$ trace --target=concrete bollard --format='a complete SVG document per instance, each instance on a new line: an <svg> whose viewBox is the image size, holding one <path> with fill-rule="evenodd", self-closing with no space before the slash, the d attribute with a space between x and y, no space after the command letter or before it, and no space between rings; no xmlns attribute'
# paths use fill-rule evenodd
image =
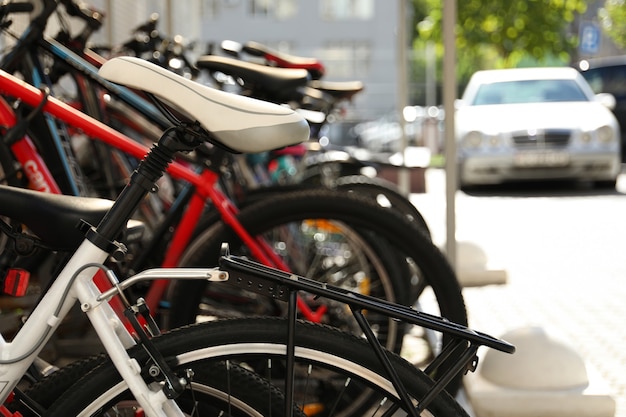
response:
<svg viewBox="0 0 626 417"><path fill-rule="evenodd" d="M473 242L459 241L457 244L457 253L458 264L456 269L459 282L462 287L473 287L491 285L501 285L507 283L507 274L506 270L491 268L489 264L487 256L483 249Z"/></svg>
<svg viewBox="0 0 626 417"><path fill-rule="evenodd" d="M568 417L574 415L578 417L613 417L615 413L615 401L609 394L605 383L589 368L575 351L561 342L551 337L541 327L526 327L509 332L501 337L516 346L516 352L511 355L488 349L479 362L479 367L476 372L465 377L465 387L469 403L476 417Z"/></svg>

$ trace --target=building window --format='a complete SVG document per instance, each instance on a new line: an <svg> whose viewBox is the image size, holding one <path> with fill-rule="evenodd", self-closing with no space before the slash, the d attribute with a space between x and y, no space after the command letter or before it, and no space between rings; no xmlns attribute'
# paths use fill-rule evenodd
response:
<svg viewBox="0 0 626 417"><path fill-rule="evenodd" d="M371 47L368 41L333 41L327 43L323 49L321 59L324 63L329 77L344 78L362 78L367 76L369 72L371 57Z"/></svg>
<svg viewBox="0 0 626 417"><path fill-rule="evenodd" d="M331 21L334 20L369 20L373 18L374 14L374 0L320 0L320 14L322 19Z"/></svg>
<svg viewBox="0 0 626 417"><path fill-rule="evenodd" d="M273 18L281 20L287 19L293 17L296 13L297 8L296 4L296 0L249 0L249 13L251 16L265 18Z"/></svg>

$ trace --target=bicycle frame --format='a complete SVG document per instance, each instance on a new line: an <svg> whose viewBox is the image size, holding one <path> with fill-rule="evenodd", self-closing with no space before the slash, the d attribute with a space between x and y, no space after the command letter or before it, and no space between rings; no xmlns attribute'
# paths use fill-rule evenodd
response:
<svg viewBox="0 0 626 417"><path fill-rule="evenodd" d="M220 175L207 169L199 173L180 163L174 162L168 167L168 172L173 178L190 183L194 188L194 193L181 221L175 231L162 265L164 267L172 267L177 265L185 248L191 239L192 233L199 221L207 201L211 201L223 221L231 227L259 262L286 271L290 269L267 245L262 239L250 235L237 220L238 209L216 186ZM148 148L57 99L45 95L42 91L0 69L0 92L20 100L32 107L37 107L45 100L42 111L85 133L88 137L97 139L136 158L141 159L147 154ZM146 297L146 302L151 310L155 311L166 290L169 283L165 281L154 281ZM28 137L23 137L17 141L25 150L21 155L20 163L32 165L41 160L34 147L28 145ZM303 316L308 320L319 322L327 309L323 305L314 311L300 299L297 304ZM0 107L5 110L0 113L0 123L10 126L15 124L15 116L10 117L8 104ZM45 172L45 165L36 164L38 172ZM52 176L45 176L47 182ZM49 182L51 190L53 182Z"/></svg>
<svg viewBox="0 0 626 417"><path fill-rule="evenodd" d="M93 261L97 259L104 261L109 255L86 241L78 250L41 301L31 314L11 343L0 340L0 355L4 358L0 363L0 372L3 376L3 384L0 393L0 398L3 402L15 387L45 343L74 303L78 300L82 309L90 320L111 359L115 364L140 404L151 415L157 416L166 415L160 408L167 400L162 391L154 392L148 389L137 370L139 366L126 354L126 349L133 345L134 341L117 316L107 303L98 300L99 292L92 281L93 275L87 268L74 279L74 274L82 268L86 260ZM31 347L37 347L28 351Z"/></svg>
<svg viewBox="0 0 626 417"><path fill-rule="evenodd" d="M139 403L146 413L151 416L183 416L174 403L168 399L163 390L154 391L150 389L141 377L141 366L127 354L126 350L135 344L135 340L126 329L120 318L109 304L109 297L104 297L93 280L110 254L86 238L82 243L28 317L11 342L6 341L0 334L0 403L4 403L75 302L79 302L82 310L90 320L108 354ZM176 278L222 280L227 279L227 274L213 269L158 269L155 276L172 279ZM114 287L118 284L114 275L107 274L110 282ZM144 271L140 275L153 279L154 271ZM4 408L0 405L0 412L4 413ZM115 224L118 219L108 222Z"/></svg>

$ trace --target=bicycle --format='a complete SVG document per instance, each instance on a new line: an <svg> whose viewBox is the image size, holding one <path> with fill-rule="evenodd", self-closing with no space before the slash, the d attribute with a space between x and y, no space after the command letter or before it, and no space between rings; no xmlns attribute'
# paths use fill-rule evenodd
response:
<svg viewBox="0 0 626 417"><path fill-rule="evenodd" d="M440 313L454 321L464 323L466 319L461 293L453 273L440 253L435 250L414 231L414 226L406 226L406 222L397 222L379 207L375 209L371 202L365 203L348 196L340 196L326 192L307 192L294 196L277 198L271 203L264 203L268 213L274 213L272 221L285 221L278 213L292 200L309 201L318 205L324 195L344 210L334 216L336 220L342 220L345 230L357 230L345 221L360 216L354 213L346 213L346 207L358 206L359 210L371 211L370 216L378 220L384 218L395 224L395 229L380 228L376 237L361 234L360 247L368 247L372 257L371 264L378 267L378 272L368 274L364 286L368 293L388 296L392 300L402 302L407 292L403 290L405 283L392 280L400 274L388 272L398 268L389 258L382 256L388 248L379 242L390 241L389 246L409 251L409 255L420 265L423 279L419 284L420 289L433 286ZM284 261L280 259L257 237L267 230L259 229L257 224L254 235L250 233L240 219L254 219L256 207L247 207L239 213L215 186L219 176L216 171L204 170L199 174L175 162L168 171L174 176L193 185L180 195L181 202L171 214L174 220L182 219L175 231L164 261L159 265L164 266L179 266L181 257L203 212L206 200L211 200L221 219L216 226L223 236L231 226L254 256L268 265L284 265ZM0 88L38 112L45 109L47 113L90 136L98 138L139 159L146 153L147 149L101 124L95 124L80 113L49 96L44 104L42 92L18 82L4 73L0 77ZM54 43L39 40L49 53L65 57L71 65L81 68L81 72L89 74L94 70L86 66L80 58ZM157 310L169 281L157 281L152 283L145 298L152 311ZM204 259L205 264L211 259L217 260L218 251L213 251L213 241L205 234L197 239L196 256ZM308 319L319 321L325 311L300 303L303 315ZM161 237L152 241L155 246L162 243L171 224L166 223L157 235ZM368 280L378 277L386 282L387 288L375 289ZM304 205L296 216L304 220L310 219L310 209ZM401 339L389 339L389 348L398 347ZM188 311L177 320L186 321L193 320ZM362 229L369 226L361 218L356 225ZM214 224L215 218L208 218L204 224ZM323 211L320 218L333 218ZM113 86L112 91L124 91L119 87ZM404 241L397 241L400 234L405 236ZM193 252L187 252L187 259L192 258ZM38 40L33 29L30 36ZM153 248L148 248L144 253L151 253ZM11 120L7 119L6 124L11 126ZM435 350L438 342L432 342ZM53 12L50 7L45 13ZM17 135L19 142L24 138ZM402 230L398 234L392 230ZM354 254L361 249L353 249ZM406 300L405 305L413 302ZM195 290L194 295L201 293Z"/></svg>
<svg viewBox="0 0 626 417"><path fill-rule="evenodd" d="M55 372L23 394L18 391L9 407L29 415L106 415L106 410L151 416L192 415L221 406L226 413L235 410L244 415L268 415L267 409L276 410L275 401L281 401L284 416L325 406L308 402L307 381L297 382L303 364L306 371L324 372L325 382L337 382L328 372L347 384L336 393L363 394L362 388L368 387L368 404L389 413L401 410L413 416L425 411L438 416L466 416L458 404L444 391L445 384L458 372L475 367L477 348L482 345L512 353L512 345L460 325L401 306L266 267L251 261L223 253L221 268L147 270L120 282L103 263L109 255L123 253L123 245L115 241L144 196L150 192L177 152L189 151L209 139L237 151L248 152L252 137L269 145L286 145L307 139L308 127L300 117L286 108L210 90L139 59L113 58L99 72L109 80L130 85L158 96L193 117L167 130L136 169L126 187L96 227L82 222L85 238L11 343L0 342L0 368L7 382L0 391L1 400L5 401L37 354L76 300L89 318L104 345L109 359L100 356ZM144 302L130 303L125 290L138 282L156 278L229 281L288 302L290 314L287 319L250 319L218 321L191 326L160 335L154 324L143 328L136 316L150 320ZM446 358L455 357L455 366L447 370L436 382L381 346L367 322L366 311L378 311L394 318L443 332L456 340L426 369L431 374ZM296 321L298 290L347 303L363 330L367 341L315 324ZM9 213L29 225L47 211L46 202L54 201L59 210L55 220L66 227L94 210L67 210L76 206L76 197L59 196L2 186L1 191L18 202L35 202L30 213L11 207ZM267 408L230 389L236 374L242 375L263 397ZM126 316L134 325L136 340L129 334L107 302L118 295L126 305ZM101 291L91 282L96 271L104 268L112 288ZM334 397L340 410L351 416L352 399ZM42 227L40 233L53 244L65 238ZM73 385L68 384L78 373L84 376ZM3 406L4 415L19 415Z"/></svg>

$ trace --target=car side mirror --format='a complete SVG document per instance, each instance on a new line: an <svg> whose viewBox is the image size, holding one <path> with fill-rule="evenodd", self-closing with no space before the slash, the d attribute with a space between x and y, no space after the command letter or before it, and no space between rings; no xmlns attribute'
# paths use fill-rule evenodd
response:
<svg viewBox="0 0 626 417"><path fill-rule="evenodd" d="M616 104L616 100L614 96L612 94L608 93L600 93L595 95L595 101L601 104L611 110L615 108Z"/></svg>

